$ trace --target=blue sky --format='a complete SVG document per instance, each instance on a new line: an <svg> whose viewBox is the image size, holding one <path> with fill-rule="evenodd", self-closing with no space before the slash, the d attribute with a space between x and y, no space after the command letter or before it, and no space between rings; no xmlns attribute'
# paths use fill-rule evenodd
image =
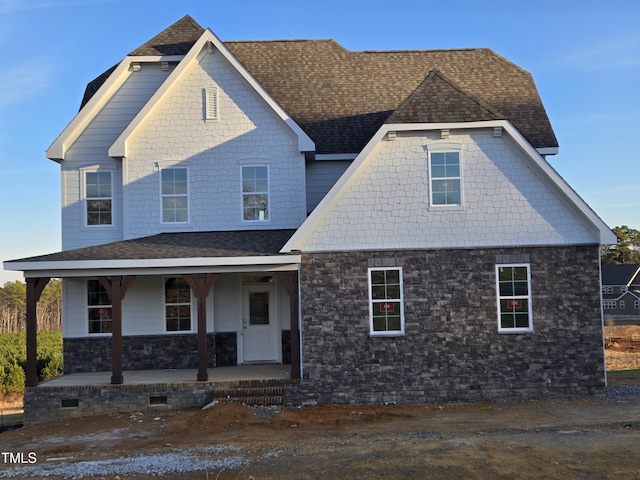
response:
<svg viewBox="0 0 640 480"><path fill-rule="evenodd" d="M60 188L59 165L45 158L44 152L77 112L86 83L122 59L128 53L186 14L224 40L333 38L350 50L430 49L488 47L532 73L560 144L560 154L550 158L550 163L609 226L627 225L640 230L640 27L640 1L605 2L588 0L466 1L449 2L354 0L306 2L297 0L235 0L231 2L201 0L0 0L0 54L4 60L0 72L0 171L4 180L0 195L0 261L53 252L60 249ZM21 278L21 273L0 271L0 283Z"/></svg>

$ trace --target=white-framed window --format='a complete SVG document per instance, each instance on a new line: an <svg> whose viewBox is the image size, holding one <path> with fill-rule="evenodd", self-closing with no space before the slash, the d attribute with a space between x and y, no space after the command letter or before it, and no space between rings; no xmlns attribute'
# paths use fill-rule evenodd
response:
<svg viewBox="0 0 640 480"><path fill-rule="evenodd" d="M624 300L620 300L619 303L619 308L621 309L625 309L625 302Z"/></svg>
<svg viewBox="0 0 640 480"><path fill-rule="evenodd" d="M628 291L628 287L626 286L621 286L620 289L620 293L623 294L627 293Z"/></svg>
<svg viewBox="0 0 640 480"><path fill-rule="evenodd" d="M377 336L404 335L404 312L403 289L403 277L401 268L394 267L392 268L369 268L368 273L369 298L370 316L370 334Z"/></svg>
<svg viewBox="0 0 640 480"><path fill-rule="evenodd" d="M498 317L498 331L506 333L532 332L533 328L531 284L530 264L498 264L496 268L496 282Z"/></svg>
<svg viewBox="0 0 640 480"><path fill-rule="evenodd" d="M164 281L165 315L165 327L167 332L171 332L192 331L192 322L191 291L187 282L181 277L167 277Z"/></svg>
<svg viewBox="0 0 640 480"><path fill-rule="evenodd" d="M162 223L187 223L189 220L189 205L188 170L186 167L161 168L161 191Z"/></svg>
<svg viewBox="0 0 640 480"><path fill-rule="evenodd" d="M458 206L463 206L461 151L452 151L430 151L429 154L428 166L430 198L430 205L434 207L443 207Z"/></svg>
<svg viewBox="0 0 640 480"><path fill-rule="evenodd" d="M270 216L269 205L269 167L265 165L241 165L242 187L242 203L243 221L268 221Z"/></svg>
<svg viewBox="0 0 640 480"><path fill-rule="evenodd" d="M84 171L85 223L86 226L111 226L113 223L113 179L112 172L107 170L97 170L95 171Z"/></svg>
<svg viewBox="0 0 640 480"><path fill-rule="evenodd" d="M609 294L613 294L613 286L607 286L605 287L606 289L605 293Z"/></svg>
<svg viewBox="0 0 640 480"><path fill-rule="evenodd" d="M112 333L112 305L106 290L99 280L95 279L87 280L87 297L88 319L88 334L99 334Z"/></svg>
<svg viewBox="0 0 640 480"><path fill-rule="evenodd" d="M618 303L614 300L603 300L603 308L606 309L616 309L616 304Z"/></svg>
<svg viewBox="0 0 640 480"><path fill-rule="evenodd" d="M634 300L634 308L636 309L640 309L640 301L636 300L635 302Z"/></svg>

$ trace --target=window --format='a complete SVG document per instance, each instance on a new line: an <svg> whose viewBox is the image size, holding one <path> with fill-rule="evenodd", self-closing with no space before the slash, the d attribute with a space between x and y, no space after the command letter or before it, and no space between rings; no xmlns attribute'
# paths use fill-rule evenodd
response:
<svg viewBox="0 0 640 480"><path fill-rule="evenodd" d="M268 166L242 166L242 191L243 213L243 220L248 221L262 221L269 220L269 191Z"/></svg>
<svg viewBox="0 0 640 480"><path fill-rule="evenodd" d="M613 294L613 286L606 286L606 293L609 294Z"/></svg>
<svg viewBox="0 0 640 480"><path fill-rule="evenodd" d="M620 289L620 293L623 294L628 292L628 287L626 286L621 286Z"/></svg>
<svg viewBox="0 0 640 480"><path fill-rule="evenodd" d="M614 300L603 300L603 308L606 309L615 309L616 307L616 301Z"/></svg>
<svg viewBox="0 0 640 480"><path fill-rule="evenodd" d="M166 331L170 332L181 331L191 331L191 293L190 288L186 281L181 277L165 278L165 311Z"/></svg>
<svg viewBox="0 0 640 480"><path fill-rule="evenodd" d="M634 308L636 309L640 309L640 301L636 300L635 302L634 300Z"/></svg>
<svg viewBox="0 0 640 480"><path fill-rule="evenodd" d="M455 151L447 152L431 152L430 157L429 168L431 192L431 204L435 206L442 205L462 205L460 152Z"/></svg>
<svg viewBox="0 0 640 480"><path fill-rule="evenodd" d="M513 265L496 265L497 298L498 306L498 331L507 333L528 332L533 330L531 296L531 289L530 266L527 264L517 264Z"/></svg>
<svg viewBox="0 0 640 480"><path fill-rule="evenodd" d="M404 334L404 311L403 300L402 269L396 268L370 269L369 274L370 331L371 335L400 335Z"/></svg>
<svg viewBox="0 0 640 480"><path fill-rule="evenodd" d="M88 328L89 334L112 333L112 306L107 292L101 283L97 280L90 280L87 282Z"/></svg>
<svg viewBox="0 0 640 480"><path fill-rule="evenodd" d="M621 300L620 302L619 300L619 308L624 310L625 308L625 301Z"/></svg>
<svg viewBox="0 0 640 480"><path fill-rule="evenodd" d="M188 222L188 181L187 168L166 168L161 170L161 186L162 208L162 222L167 223Z"/></svg>
<svg viewBox="0 0 640 480"><path fill-rule="evenodd" d="M94 172L85 172L85 200L86 222L86 226L107 225L112 225L112 177L110 171L96 171Z"/></svg>

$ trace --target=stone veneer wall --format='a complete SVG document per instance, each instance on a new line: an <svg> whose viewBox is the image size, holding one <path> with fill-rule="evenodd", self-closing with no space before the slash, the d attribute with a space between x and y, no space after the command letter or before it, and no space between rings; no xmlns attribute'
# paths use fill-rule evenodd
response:
<svg viewBox="0 0 640 480"><path fill-rule="evenodd" d="M180 409L202 407L213 399L216 385L207 381L175 384L167 383L134 385L112 385L26 388L24 396L24 422L26 426L47 421L70 418L78 418L94 415L174 409Z"/></svg>
<svg viewBox="0 0 640 480"><path fill-rule="evenodd" d="M548 396L603 395L605 374L601 311L598 246L566 246L501 249L472 249L409 251L349 252L303 254L301 267L303 379L300 384L287 386L287 404L291 406L315 404L378 404L386 402L419 403L543 398ZM495 275L496 263L531 263L531 272L534 333L498 334ZM398 337L372 337L369 332L368 267L397 266L403 268L405 317L405 335Z"/></svg>
<svg viewBox="0 0 640 480"><path fill-rule="evenodd" d="M123 336L123 370L180 369L188 369L197 368L197 334L189 334L145 336ZM65 374L74 373L107 371L111 370L111 355L112 347L111 337L84 337L80 338L63 338L63 368ZM236 332L227 333L211 333L207 335L207 349L209 360L209 367L237 365L237 353Z"/></svg>

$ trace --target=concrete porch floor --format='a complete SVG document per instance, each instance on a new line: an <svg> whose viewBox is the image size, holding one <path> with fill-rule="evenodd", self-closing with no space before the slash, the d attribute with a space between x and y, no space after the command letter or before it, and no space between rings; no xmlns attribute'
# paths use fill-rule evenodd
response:
<svg viewBox="0 0 640 480"><path fill-rule="evenodd" d="M208 383L222 383L252 380L269 380L274 379L281 380L290 378L291 365L242 365L240 366L216 367L208 370L209 376ZM196 383L197 369L167 369L165 370L149 370L123 371L124 385L169 384ZM67 374L41 383L37 387L62 387L110 385L111 376L112 372L94 372Z"/></svg>

